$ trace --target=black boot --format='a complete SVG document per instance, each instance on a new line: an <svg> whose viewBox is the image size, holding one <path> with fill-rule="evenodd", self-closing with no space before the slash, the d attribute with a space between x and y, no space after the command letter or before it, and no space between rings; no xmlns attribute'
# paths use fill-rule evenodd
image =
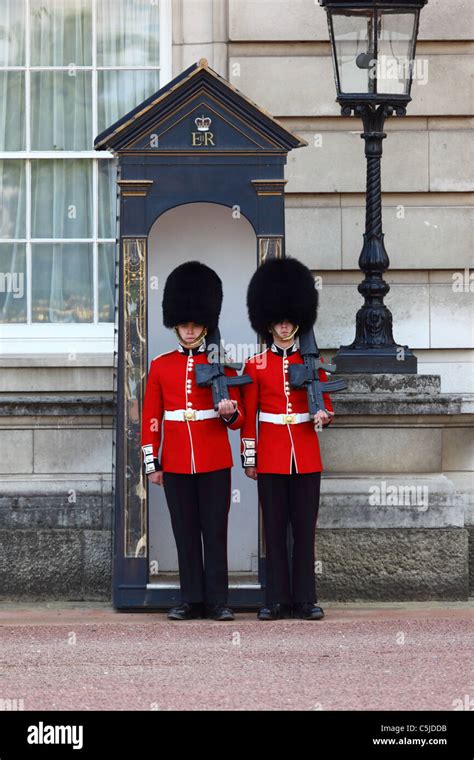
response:
<svg viewBox="0 0 474 760"><path fill-rule="evenodd" d="M181 605L171 608L168 614L168 619L173 620L179 620L202 619L204 616L204 605L201 603L191 603L183 602Z"/></svg>
<svg viewBox="0 0 474 760"><path fill-rule="evenodd" d="M264 621L271 620L285 619L291 617L291 610L290 605L286 604L277 604L273 605L268 605L261 608L257 614L257 618Z"/></svg>
<svg viewBox="0 0 474 760"><path fill-rule="evenodd" d="M234 614L232 610L225 605L221 604L215 605L209 605L207 608L207 617L219 621L230 621L234 620Z"/></svg>
<svg viewBox="0 0 474 760"><path fill-rule="evenodd" d="M293 604L293 617L295 618L309 620L320 620L324 618L324 613L323 609L319 606L315 604L311 603L306 603L302 604Z"/></svg>

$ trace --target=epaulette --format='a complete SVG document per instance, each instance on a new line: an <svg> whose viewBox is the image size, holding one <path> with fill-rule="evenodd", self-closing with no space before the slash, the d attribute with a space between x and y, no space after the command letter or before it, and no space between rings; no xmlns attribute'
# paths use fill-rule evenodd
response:
<svg viewBox="0 0 474 760"><path fill-rule="evenodd" d="M248 357L247 361L249 361L249 360L257 357L262 355L268 351L269 349L267 345L267 348Z"/></svg>
<svg viewBox="0 0 474 760"><path fill-rule="evenodd" d="M164 352L154 357L153 357L152 361L161 357L167 355L177 350L175 349L171 349L171 350Z"/></svg>

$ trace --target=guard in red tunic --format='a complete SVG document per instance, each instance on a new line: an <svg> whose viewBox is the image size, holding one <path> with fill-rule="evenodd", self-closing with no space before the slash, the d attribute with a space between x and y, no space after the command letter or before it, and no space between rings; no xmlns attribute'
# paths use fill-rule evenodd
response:
<svg viewBox="0 0 474 760"><path fill-rule="evenodd" d="M293 616L313 620L324 618L324 612L316 603L314 556L315 531L319 505L322 464L317 431L329 424L334 414L331 400L325 392L322 396L325 408L310 416L306 389L291 387L291 365L304 363L295 337L313 328L317 314L318 296L311 272L299 260L289 259L269 259L255 273L248 287L247 304L251 325L267 344L265 350L248 359L244 371L254 381L242 388L245 418L241 431L242 461L247 476L257 480L259 499L262 507L266 552L266 604L258 613L259 620L271 620ZM289 522L292 528L293 542L291 579L290 574L287 540ZM327 378L325 371L319 369L319 380L325 382Z"/></svg>
<svg viewBox="0 0 474 760"><path fill-rule="evenodd" d="M200 262L192 261L177 267L169 276L165 285L163 299L163 320L166 327L175 329L178 341L177 349L160 355L152 361L145 393L142 422L142 447L146 472L151 482L164 487L178 554L182 604L170 610L168 617L176 621L206 616L219 620L233 620L234 614L227 606L228 584L227 543L228 514L230 509L232 456L226 428L239 429L243 422L239 388L229 386L229 398L221 399L215 409L211 387L197 384L194 370L197 365L208 363L206 337L217 328L222 302L222 282L214 271ZM225 376L236 375L235 370L225 368Z"/></svg>

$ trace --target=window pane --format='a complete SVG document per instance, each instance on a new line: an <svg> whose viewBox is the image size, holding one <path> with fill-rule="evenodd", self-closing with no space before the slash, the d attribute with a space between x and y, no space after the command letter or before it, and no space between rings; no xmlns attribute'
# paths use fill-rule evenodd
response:
<svg viewBox="0 0 474 760"><path fill-rule="evenodd" d="M377 84L377 93L391 93L403 94L408 93L412 44L414 35L416 16L414 11L403 13L380 13L380 27L378 47Z"/></svg>
<svg viewBox="0 0 474 760"><path fill-rule="evenodd" d="M25 65L25 0L1 0L0 29L0 65L3 66Z"/></svg>
<svg viewBox="0 0 474 760"><path fill-rule="evenodd" d="M37 244L32 246L32 322L51 323L93 322L93 245L73 243L69 244Z"/></svg>
<svg viewBox="0 0 474 760"><path fill-rule="evenodd" d="M25 145L24 113L25 107L24 72L0 72L0 150L5 151L25 150Z"/></svg>
<svg viewBox="0 0 474 760"><path fill-rule="evenodd" d="M26 296L26 244L9 244L1 243L0 248L0 322L4 323L21 322L26 322L27 317Z"/></svg>
<svg viewBox="0 0 474 760"><path fill-rule="evenodd" d="M92 160L44 160L32 161L32 237L65 238L77 238L92 237Z"/></svg>
<svg viewBox="0 0 474 760"><path fill-rule="evenodd" d="M31 65L52 66L62 66L71 64L80 65L92 65L92 21L91 0L34 0L30 0L31 54Z"/></svg>
<svg viewBox="0 0 474 760"><path fill-rule="evenodd" d="M98 322L114 322L115 295L115 269L116 247L116 243L107 243L98 245L98 285L99 289Z"/></svg>
<svg viewBox="0 0 474 760"><path fill-rule="evenodd" d="M93 148L92 131L92 93L91 86L92 76L90 72L83 72L73 69L69 72L31 72L31 81L32 116L31 121L31 145L33 150L89 150Z"/></svg>
<svg viewBox="0 0 474 760"><path fill-rule="evenodd" d="M99 66L119 66L127 65L138 66L159 66L159 2L155 0L97 0L97 15L98 19L97 28L97 62Z"/></svg>
<svg viewBox="0 0 474 760"><path fill-rule="evenodd" d="M26 234L26 213L25 196L26 192L25 183L25 165L23 161L15 160L4 160L0 162L0 238L24 238Z"/></svg>
<svg viewBox="0 0 474 760"><path fill-rule="evenodd" d="M373 68L358 66L355 61L362 54L369 54L370 59L374 59L374 50L373 27L370 14L366 10L346 16L342 10L337 13L333 13L332 18L333 28L336 41L336 53L341 90L346 93L355 92L369 92L369 82L373 82L369 75Z"/></svg>
<svg viewBox="0 0 474 760"><path fill-rule="evenodd" d="M117 193L117 162L114 160L99 160L99 230L98 234L99 238L116 238Z"/></svg>
<svg viewBox="0 0 474 760"><path fill-rule="evenodd" d="M115 122L133 108L159 89L160 85L159 71L136 71L125 70L121 71L98 71L98 129L99 133Z"/></svg>

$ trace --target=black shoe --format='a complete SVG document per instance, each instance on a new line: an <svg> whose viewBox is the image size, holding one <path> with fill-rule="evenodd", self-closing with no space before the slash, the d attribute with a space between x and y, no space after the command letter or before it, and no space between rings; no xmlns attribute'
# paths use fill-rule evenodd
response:
<svg viewBox="0 0 474 760"><path fill-rule="evenodd" d="M260 620L274 620L290 618L291 616L291 610L290 605L284 604L276 604L262 607L257 614L257 618Z"/></svg>
<svg viewBox="0 0 474 760"><path fill-rule="evenodd" d="M315 604L311 603L306 603L302 604L293 604L293 617L296 618L308 620L322 620L325 616L323 609Z"/></svg>
<svg viewBox="0 0 474 760"><path fill-rule="evenodd" d="M208 606L207 611L207 617L219 621L230 621L234 620L234 613L230 608L225 605L216 605Z"/></svg>
<svg viewBox="0 0 474 760"><path fill-rule="evenodd" d="M191 603L183 602L181 605L171 608L168 614L168 619L173 620L179 620L202 619L204 616L204 608L202 603Z"/></svg>

